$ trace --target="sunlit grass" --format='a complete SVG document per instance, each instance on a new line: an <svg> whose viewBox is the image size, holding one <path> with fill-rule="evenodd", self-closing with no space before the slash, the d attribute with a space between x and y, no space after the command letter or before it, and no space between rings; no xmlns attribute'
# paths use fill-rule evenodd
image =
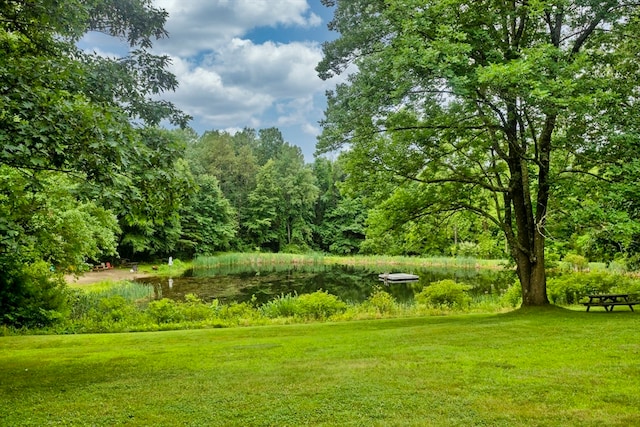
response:
<svg viewBox="0 0 640 427"><path fill-rule="evenodd" d="M632 312L588 313L549 308L498 315L469 315L351 322L128 334L3 337L0 341L0 425L23 426L60 425L119 425L296 426L300 425L395 426L534 426L637 425L640 402L637 386L639 345L632 340L640 326L640 315Z"/></svg>

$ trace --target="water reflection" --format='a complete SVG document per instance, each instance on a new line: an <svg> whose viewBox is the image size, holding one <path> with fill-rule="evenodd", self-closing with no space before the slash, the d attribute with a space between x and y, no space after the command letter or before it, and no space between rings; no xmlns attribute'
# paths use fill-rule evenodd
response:
<svg viewBox="0 0 640 427"><path fill-rule="evenodd" d="M242 268L188 271L183 277L168 278L145 278L138 281L154 286L155 298L167 298L181 300L188 294L195 294L205 301L218 299L222 302L242 302L254 299L258 303L265 303L281 295L310 293L320 290L325 290L347 302L362 302L370 295L376 285L383 287L400 302L411 302L415 294L434 281L451 279L471 285L473 295L502 293L515 279L512 271L440 268L402 268L391 272L389 266L297 265L295 266L270 266L266 267L248 266ZM415 274L419 276L419 281L412 283L391 283L384 285L378 278L378 274L400 272Z"/></svg>

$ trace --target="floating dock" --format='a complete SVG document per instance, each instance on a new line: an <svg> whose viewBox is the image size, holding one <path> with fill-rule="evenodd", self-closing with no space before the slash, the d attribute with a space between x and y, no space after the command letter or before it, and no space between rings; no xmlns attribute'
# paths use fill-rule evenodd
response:
<svg viewBox="0 0 640 427"><path fill-rule="evenodd" d="M383 274L379 274L379 280L384 282L385 284L394 283L410 283L419 281L419 276L413 274L403 273L385 273Z"/></svg>

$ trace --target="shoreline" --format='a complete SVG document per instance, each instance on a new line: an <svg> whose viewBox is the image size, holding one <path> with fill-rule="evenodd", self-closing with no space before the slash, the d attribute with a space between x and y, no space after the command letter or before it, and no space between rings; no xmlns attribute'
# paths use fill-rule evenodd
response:
<svg viewBox="0 0 640 427"><path fill-rule="evenodd" d="M101 282L112 281L130 280L131 281L141 278L150 277L154 275L142 271L134 272L128 269L115 268L113 269L98 271L92 271L86 272L79 276L73 275L65 275L64 278L68 286L79 286L92 284Z"/></svg>

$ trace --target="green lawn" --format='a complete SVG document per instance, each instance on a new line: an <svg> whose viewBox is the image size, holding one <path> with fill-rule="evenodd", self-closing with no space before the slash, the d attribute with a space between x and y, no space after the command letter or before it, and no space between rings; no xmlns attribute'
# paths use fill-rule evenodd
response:
<svg viewBox="0 0 640 427"><path fill-rule="evenodd" d="M619 426L640 425L640 314L622 310L610 313L552 309L534 312L493 315L469 315L355 322L145 333L62 336L0 337L0 425L15 426L29 425L280 426L321 425L374 426Z"/></svg>

